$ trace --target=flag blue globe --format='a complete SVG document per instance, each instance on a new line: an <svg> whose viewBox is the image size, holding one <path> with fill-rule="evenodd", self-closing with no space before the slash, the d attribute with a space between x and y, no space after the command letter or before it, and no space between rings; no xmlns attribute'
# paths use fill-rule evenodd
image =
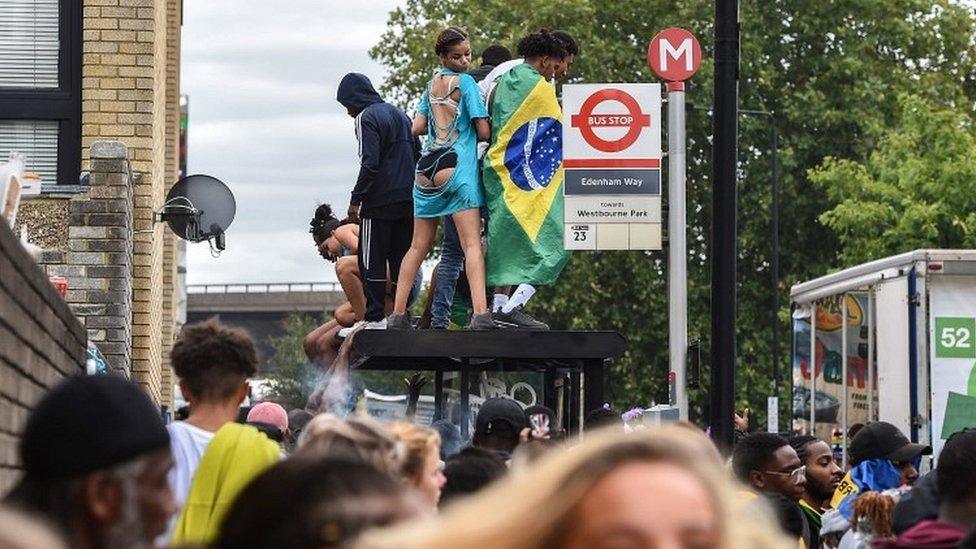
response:
<svg viewBox="0 0 976 549"><path fill-rule="evenodd" d="M504 163L513 182L522 190L531 191L544 189L551 183L562 161L562 133L561 122L553 118L541 117L525 123L514 132L506 149Z"/></svg>

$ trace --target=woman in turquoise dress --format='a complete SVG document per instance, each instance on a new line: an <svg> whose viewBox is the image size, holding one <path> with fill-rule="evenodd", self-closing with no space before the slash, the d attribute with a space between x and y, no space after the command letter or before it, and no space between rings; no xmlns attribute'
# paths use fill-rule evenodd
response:
<svg viewBox="0 0 976 549"><path fill-rule="evenodd" d="M413 135L426 135L426 141L418 166L413 194L415 219L412 243L401 264L393 314L388 318L387 327L391 329L409 329L411 325L406 310L410 288L423 260L430 251L440 217L451 216L457 228L465 258L465 271L472 294L473 314L469 329L493 329L494 325L487 310L485 292L474 289L485 289L484 257L481 242L481 225L480 208L484 206L484 196L478 175L477 142L490 140L488 114L473 77L465 74L471 63L471 50L467 35L461 28L449 27L439 34L434 48L442 64L428 85L413 121Z"/></svg>

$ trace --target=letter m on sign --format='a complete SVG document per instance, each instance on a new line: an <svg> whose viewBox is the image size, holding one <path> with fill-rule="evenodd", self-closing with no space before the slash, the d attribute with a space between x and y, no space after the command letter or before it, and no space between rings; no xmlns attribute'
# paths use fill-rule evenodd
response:
<svg viewBox="0 0 976 549"><path fill-rule="evenodd" d="M701 48L696 38L686 30L678 28L669 28L660 32L652 39L648 48L648 64L657 76L669 82L677 82L687 80L697 71L701 61Z"/></svg>
<svg viewBox="0 0 976 549"><path fill-rule="evenodd" d="M676 48L668 39L661 40L659 55L660 55L659 64L663 71L667 71L669 67L669 57L678 63L683 57L686 71L694 71L692 43L692 38L684 38Z"/></svg>

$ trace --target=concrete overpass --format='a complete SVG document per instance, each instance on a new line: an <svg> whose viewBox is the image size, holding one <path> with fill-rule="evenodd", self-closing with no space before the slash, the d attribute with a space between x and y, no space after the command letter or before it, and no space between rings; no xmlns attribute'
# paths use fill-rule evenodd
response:
<svg viewBox="0 0 976 549"><path fill-rule="evenodd" d="M263 362L271 353L269 339L285 335L283 322L289 314L296 313L306 314L321 322L332 316L332 311L346 300L338 283L305 282L301 283L263 283L187 285L187 323L197 322L215 316L225 323L243 328L251 333L257 343Z"/></svg>

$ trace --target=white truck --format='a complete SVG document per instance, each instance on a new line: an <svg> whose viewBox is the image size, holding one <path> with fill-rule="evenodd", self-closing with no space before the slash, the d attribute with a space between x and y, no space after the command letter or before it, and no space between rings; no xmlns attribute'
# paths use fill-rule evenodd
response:
<svg viewBox="0 0 976 549"><path fill-rule="evenodd" d="M813 434L842 445L846 462L847 432L857 424L880 420L896 425L913 441L933 446L935 458L949 435L965 427L976 427L976 250L918 250L866 263L793 286L791 290L792 329L792 418L794 431Z"/></svg>

